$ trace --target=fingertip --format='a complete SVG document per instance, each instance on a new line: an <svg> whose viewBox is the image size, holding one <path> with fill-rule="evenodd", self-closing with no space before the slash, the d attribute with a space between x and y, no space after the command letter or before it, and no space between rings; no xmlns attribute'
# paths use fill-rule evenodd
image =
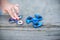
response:
<svg viewBox="0 0 60 40"><path fill-rule="evenodd" d="M19 20L19 18L16 18L16 20Z"/></svg>

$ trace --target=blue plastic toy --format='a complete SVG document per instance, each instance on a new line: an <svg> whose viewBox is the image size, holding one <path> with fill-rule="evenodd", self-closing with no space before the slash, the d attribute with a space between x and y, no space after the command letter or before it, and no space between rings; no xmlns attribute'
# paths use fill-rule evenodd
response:
<svg viewBox="0 0 60 40"><path fill-rule="evenodd" d="M17 16L21 19L19 20L11 18L9 19L9 23L14 23L19 24L23 24L23 21L21 20L23 16L21 15L19 16Z"/></svg>
<svg viewBox="0 0 60 40"><path fill-rule="evenodd" d="M43 20L42 16L41 16L38 14L33 15L36 17L30 17L32 16L27 17L26 22L28 24L32 22L33 23L33 27L36 28L40 27L44 24L41 22L39 22Z"/></svg>

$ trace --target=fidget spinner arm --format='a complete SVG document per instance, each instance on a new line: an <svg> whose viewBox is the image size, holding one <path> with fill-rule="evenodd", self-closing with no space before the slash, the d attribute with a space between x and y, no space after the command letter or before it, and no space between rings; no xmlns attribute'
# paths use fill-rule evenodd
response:
<svg viewBox="0 0 60 40"><path fill-rule="evenodd" d="M26 22L27 24L31 23L33 18L30 16L28 18L27 16Z"/></svg>

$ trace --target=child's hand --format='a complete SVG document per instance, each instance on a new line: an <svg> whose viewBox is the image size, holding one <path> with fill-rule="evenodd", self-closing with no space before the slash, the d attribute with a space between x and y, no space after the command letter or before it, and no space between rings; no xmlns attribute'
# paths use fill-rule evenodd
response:
<svg viewBox="0 0 60 40"><path fill-rule="evenodd" d="M3 12L5 13L9 13L9 14L12 18L20 20L19 19L18 15L19 11L18 4L15 5L7 3L3 5L2 8Z"/></svg>

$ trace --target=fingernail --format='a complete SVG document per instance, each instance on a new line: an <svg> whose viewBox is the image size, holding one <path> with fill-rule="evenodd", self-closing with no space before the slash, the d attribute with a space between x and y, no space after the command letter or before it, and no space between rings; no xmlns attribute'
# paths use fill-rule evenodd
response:
<svg viewBox="0 0 60 40"><path fill-rule="evenodd" d="M19 20L19 18L16 18L16 20Z"/></svg>

